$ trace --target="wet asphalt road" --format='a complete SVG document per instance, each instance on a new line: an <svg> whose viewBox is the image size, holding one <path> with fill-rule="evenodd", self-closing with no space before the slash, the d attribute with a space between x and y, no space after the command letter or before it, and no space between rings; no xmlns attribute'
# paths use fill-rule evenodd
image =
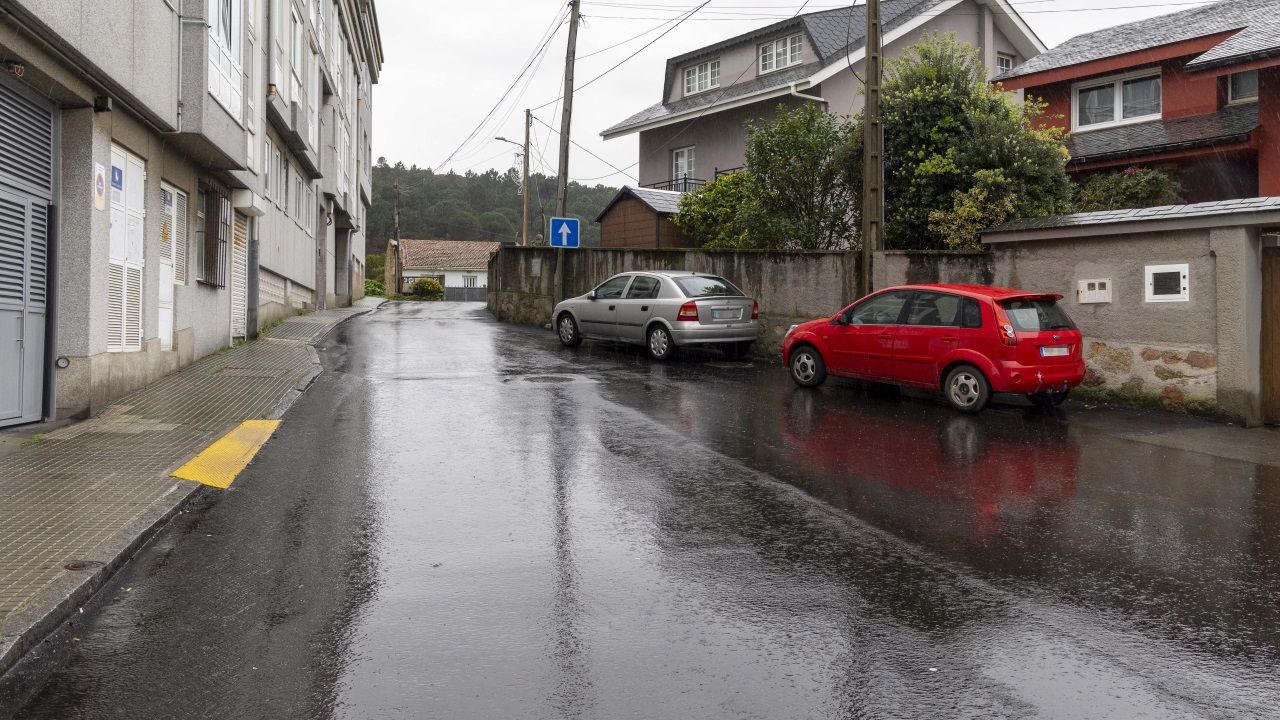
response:
<svg viewBox="0 0 1280 720"><path fill-rule="evenodd" d="M228 493L209 493L178 518L43 650L44 687L19 718L1263 718L1280 716L1280 472L1122 439L1057 414L1007 404L976 418L959 417L935 400L834 382L817 391L800 391L770 362L735 366L704 355L653 365L636 349L588 344L575 351L559 348L550 332L498 325L477 304L392 305L339 327L320 350L328 370L290 412L278 434Z"/></svg>

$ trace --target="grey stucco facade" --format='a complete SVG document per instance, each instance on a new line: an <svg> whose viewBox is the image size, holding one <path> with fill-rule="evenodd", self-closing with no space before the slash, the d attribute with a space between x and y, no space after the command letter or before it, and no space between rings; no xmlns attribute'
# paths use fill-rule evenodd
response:
<svg viewBox="0 0 1280 720"><path fill-rule="evenodd" d="M50 207L57 233L49 253L49 342L42 372L45 419L82 416L296 310L349 304L363 287L364 220L370 199L369 168L370 86L376 82L383 58L373 0L232 0L229 15L218 16L228 4L206 0L14 0L0 11L0 54L6 61L5 87L35 96L55 112L54 160L58 179ZM114 267L115 158L126 152L144 171L127 185L139 194L129 222L137 218L139 276L125 314L137 318L136 342L121 343L113 334L119 310L110 268ZM274 39L291 37L278 29L295 18L303 24L304 66L293 71L289 52ZM287 117L271 117L270 99L291 93L280 85L295 76L312 95L289 97ZM222 198L229 211L225 230L209 220ZM179 194L187 211L183 217L165 203ZM224 27L218 38L228 55L220 65L212 36ZM287 175L272 189L270 177L281 167ZM279 149L279 160L265 155L270 146ZM272 65L273 50L287 62ZM105 169L107 187L95 187ZM0 362L0 374L14 371Z"/></svg>
<svg viewBox="0 0 1280 720"><path fill-rule="evenodd" d="M805 102L816 102L827 112L848 117L862 110L863 102L860 83L853 73L864 74L860 28L855 28L848 50L820 53L806 26L798 20L794 23L783 23L671 59L665 65L663 102L601 133L606 139L636 132L639 136L638 184L648 186L675 180L673 154L677 149L695 148L694 180L713 181L716 171L744 166L748 122L773 118L780 104L793 108ZM1017 65L1038 51L1039 42L1012 22L1017 13L992 0L961 0L917 5L915 14L906 13L886 23L885 57L894 59L929 34L951 35L979 50L991 78L998 74L997 56L1004 55ZM803 38L798 62L781 71L762 72L758 60L759 47L798 34ZM684 69L714 60L719 62L719 86L687 95L682 80ZM834 41L841 42L840 31Z"/></svg>

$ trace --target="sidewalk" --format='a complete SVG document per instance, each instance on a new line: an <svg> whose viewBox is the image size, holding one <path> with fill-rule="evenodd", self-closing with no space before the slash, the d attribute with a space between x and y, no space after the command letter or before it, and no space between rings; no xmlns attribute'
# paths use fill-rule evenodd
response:
<svg viewBox="0 0 1280 720"><path fill-rule="evenodd" d="M0 676L11 667L90 596L161 525L202 487L197 483L171 478L169 473L244 419L279 418L321 371L314 344L339 322L377 306L373 300L352 307L290 318L247 345L210 355L146 388L118 400L93 419L58 429L0 458Z"/></svg>

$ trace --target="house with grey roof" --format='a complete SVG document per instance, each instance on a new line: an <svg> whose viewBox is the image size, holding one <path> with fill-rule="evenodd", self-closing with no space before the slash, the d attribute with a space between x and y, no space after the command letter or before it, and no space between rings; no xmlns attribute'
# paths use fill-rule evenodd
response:
<svg viewBox="0 0 1280 720"><path fill-rule="evenodd" d="M1017 89L1048 102L1047 122L1069 131L1070 172L1077 176L1136 165L1158 167L1173 172L1183 183L1185 200L1199 202L1280 194L1280 0L1222 0L1211 5L1185 10L1078 36L996 77L1006 89Z"/></svg>
<svg viewBox="0 0 1280 720"><path fill-rule="evenodd" d="M623 186L594 220L601 226L601 248L678 248L693 247L694 243L675 224L671 218L678 213L680 198L684 193L680 191Z"/></svg>
<svg viewBox="0 0 1280 720"><path fill-rule="evenodd" d="M639 133L639 184L657 189L688 190L744 164L748 121L773 117L779 104L793 107L811 101L830 113L849 115L861 110L863 100L855 73L862 74L865 52L866 4L807 13L692 50L666 61L662 99L601 132L605 139ZM991 76L1018 67L1046 49L1008 0L883 0L881 13L886 57L894 57L929 33L951 34L980 49Z"/></svg>

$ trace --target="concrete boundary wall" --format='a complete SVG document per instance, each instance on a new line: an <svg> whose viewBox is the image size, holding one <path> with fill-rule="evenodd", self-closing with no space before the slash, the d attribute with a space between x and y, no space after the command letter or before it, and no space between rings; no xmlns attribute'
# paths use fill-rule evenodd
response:
<svg viewBox="0 0 1280 720"><path fill-rule="evenodd" d="M653 270L688 270L719 275L727 278L760 303L761 340L756 344L756 353L773 354L780 349L783 336L791 324L832 315L856 297L857 257L835 252L812 253L755 251L600 249L565 250L567 296L581 295L614 274L626 271ZM534 325L550 323L555 252L552 248L503 247L490 261L488 307L498 320Z"/></svg>

